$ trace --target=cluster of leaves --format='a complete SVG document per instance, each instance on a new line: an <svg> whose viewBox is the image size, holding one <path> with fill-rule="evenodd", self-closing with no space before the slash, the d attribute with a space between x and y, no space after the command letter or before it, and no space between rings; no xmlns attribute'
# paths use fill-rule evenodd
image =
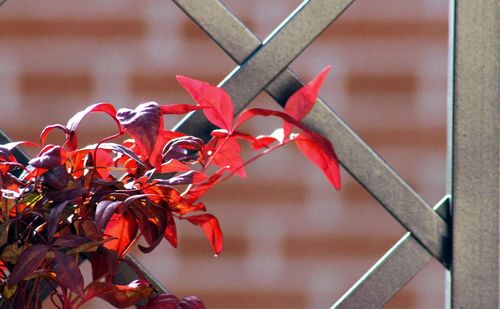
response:
<svg viewBox="0 0 500 309"><path fill-rule="evenodd" d="M196 296L180 300L172 295L159 294L144 280L137 280L127 285L115 284L114 279L118 266L142 237L144 245L137 244L140 251L149 253L165 238L172 246L177 247L176 221L185 221L202 228L216 255L222 251L223 237L217 218L206 212L206 206L199 200L210 188L233 175L245 176L245 166L256 159L293 141L303 154L320 168L336 189L340 187L339 165L332 146L327 140L303 126L300 122L312 108L323 80L328 72L328 67L312 81L291 96L283 112L256 108L246 110L234 119L232 102L228 94L220 88L183 76L178 76L178 81L196 101L196 105L182 104L162 105L152 102L142 104L133 110L125 108L117 110L110 103L97 103L74 115L66 125L57 124L46 127L41 134L40 146L29 142L17 142L0 145L0 277L1 303L18 308L41 308L40 292L44 288L51 288L51 299L58 308L77 308L93 297L100 297L116 307L128 307L141 301L146 304L141 308L204 308L203 304ZM210 141L164 129L163 115L183 114L201 109L208 121L219 128L212 132ZM76 132L80 124L90 113L105 113L113 119L118 133L100 140L97 144L79 148ZM282 119L283 126L268 136L253 136L239 131L240 126L255 116L274 116ZM11 150L20 145L41 147L41 151L26 166L16 161ZM78 264L84 258L90 261L92 268L92 282L85 284ZM66 138L62 145L45 144L47 137L54 130L62 131ZM254 156L246 160L242 159L240 143L248 143L255 152ZM110 141L126 133L132 138L120 143ZM138 278L144 278L139 269Z"/></svg>

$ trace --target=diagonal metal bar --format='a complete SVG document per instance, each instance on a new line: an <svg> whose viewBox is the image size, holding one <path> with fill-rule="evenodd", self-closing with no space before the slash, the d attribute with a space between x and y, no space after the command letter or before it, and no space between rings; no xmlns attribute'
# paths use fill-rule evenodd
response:
<svg viewBox="0 0 500 309"><path fill-rule="evenodd" d="M119 282L127 284L136 279L140 279L134 270L135 268L144 274L146 280L160 293L170 293L139 261L130 254L125 257L125 263L121 263L116 278ZM24 163L29 161L29 155L20 148L16 147L13 152L17 160ZM0 144L9 143L13 141L0 129ZM42 290L41 298L44 299L49 296L52 290L48 285Z"/></svg>
<svg viewBox="0 0 500 309"><path fill-rule="evenodd" d="M220 83L219 86L223 88L230 94L235 106L235 113L239 113L247 105L284 69L324 30L355 0L310 0L304 2L279 26L273 32L258 49ZM190 134L202 136L206 139L210 138L209 133L212 128L204 118L200 110L183 119L175 129ZM198 11L207 18L211 19L214 24L220 21L212 18L211 11L207 11L206 7L211 1L192 1L193 8ZM232 28L226 28L225 33ZM221 24L220 27L230 26Z"/></svg>
<svg viewBox="0 0 500 309"><path fill-rule="evenodd" d="M330 308L354 309L361 308L380 308L408 282L430 261L432 257L416 240L411 233L408 232L356 283ZM449 220L448 214L449 208L450 196L446 195L441 201L437 203L434 209L443 219Z"/></svg>
<svg viewBox="0 0 500 309"><path fill-rule="evenodd" d="M447 268L449 265L445 239L448 234L448 228L446 222L436 214L426 202L410 187L358 136L351 130L347 124L319 98L309 116L304 120L305 124L325 136L334 144L341 163L349 173L363 185L405 228L410 231L421 244ZM205 31L239 64L255 60L262 50L260 40L248 30L231 12L218 1L214 0L172 0ZM302 86L303 84L290 69L286 69L267 86L266 91L279 103L283 105L291 94ZM240 97L239 91L245 88L246 83L252 83L253 76L246 75L247 80L241 83L241 89L229 88L231 97ZM282 49L277 47L275 58L279 58ZM222 84L223 86L234 77L229 75ZM237 41L229 41L234 38L241 38L242 45ZM346 6L353 1L338 1ZM250 60L245 59L250 56Z"/></svg>

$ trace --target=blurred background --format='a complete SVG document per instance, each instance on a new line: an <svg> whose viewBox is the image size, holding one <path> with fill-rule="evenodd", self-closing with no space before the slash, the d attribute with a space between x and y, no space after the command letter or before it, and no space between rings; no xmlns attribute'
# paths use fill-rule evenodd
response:
<svg viewBox="0 0 500 309"><path fill-rule="evenodd" d="M225 249L219 257L215 258L202 232L194 226L179 224L180 244L176 251L164 241L153 254L133 253L177 296L199 295L210 308L328 308L406 232L389 214L343 170L343 190L336 192L319 171L292 146L273 153L249 166L247 179L233 179L214 190L204 200L210 212L218 216L225 235ZM236 66L175 4L167 0L87 0L7 1L0 8L0 128L16 140L38 140L38 135L45 125L66 122L74 113L95 102L108 101L119 107L132 107L144 101L156 101L161 104L193 102L175 81L176 73L218 84ZM445 193L447 25L448 1L440 0L358 0L291 65L301 79L308 80L328 64L333 67L320 95L338 113L420 194L433 206ZM387 304L386 308L442 308L444 304L444 269L433 261ZM260 0L248 1L224 0L225 4L262 40L301 3L296 0ZM92 142L113 132L114 124L106 116L92 115L80 128L80 143ZM247 129L255 132L270 133L275 123L255 122ZM268 95L262 94L251 104L271 108L279 108ZM107 308L105 303L97 301L84 308ZM167 118L165 127L172 127L178 119Z"/></svg>

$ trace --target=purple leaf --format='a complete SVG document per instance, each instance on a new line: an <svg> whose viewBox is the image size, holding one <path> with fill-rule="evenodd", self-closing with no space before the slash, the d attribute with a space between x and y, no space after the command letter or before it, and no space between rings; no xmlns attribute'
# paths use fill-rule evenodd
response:
<svg viewBox="0 0 500 309"><path fill-rule="evenodd" d="M98 247L97 251L87 253L92 266L92 276L93 280L97 280L105 275L105 279L112 279L117 270L119 265L118 255L115 251L109 250L103 247Z"/></svg>
<svg viewBox="0 0 500 309"><path fill-rule="evenodd" d="M9 287L12 287L21 281L23 278L32 273L36 270L45 258L48 251L49 247L45 245L32 245L26 249L21 253L11 274L7 282Z"/></svg>
<svg viewBox="0 0 500 309"><path fill-rule="evenodd" d="M91 242L91 239L88 237L84 237L78 236L74 234L65 234L65 235L58 237L53 243L54 246L68 248L74 248L84 244L87 243Z"/></svg>
<svg viewBox="0 0 500 309"><path fill-rule="evenodd" d="M197 160L197 153L190 155L188 150L197 151L195 152L201 151L204 155L204 149L205 145L202 139L194 136L182 136L171 140L166 144L163 150L163 162L167 161L171 159L176 159L180 161L188 159Z"/></svg>
<svg viewBox="0 0 500 309"><path fill-rule="evenodd" d="M58 189L63 189L68 183L71 179L71 177L67 172L66 168L63 166L58 166L51 169L42 175L42 184L50 188L60 190Z"/></svg>
<svg viewBox="0 0 500 309"><path fill-rule="evenodd" d="M40 155L30 160L29 164L37 168L43 168L48 169L63 165L64 160L62 152L64 150L60 146L54 145L47 145L40 153Z"/></svg>
<svg viewBox="0 0 500 309"><path fill-rule="evenodd" d="M48 238L49 242L51 242L56 231L58 226L59 220L61 214L65 208L69 201L63 201L55 206L51 209L50 214L47 221L47 228Z"/></svg>
<svg viewBox="0 0 500 309"><path fill-rule="evenodd" d="M83 195L86 191L86 190L79 181L74 180L70 180L64 188L60 189L55 189L47 190L46 197L54 201L58 201L73 200L73 199Z"/></svg>
<svg viewBox="0 0 500 309"><path fill-rule="evenodd" d="M150 158L151 153L152 153L160 131L162 128L162 115L160 105L154 102L149 102L141 104L135 108L135 110L124 108L119 109L117 113L117 117L120 123L135 140L141 154Z"/></svg>
<svg viewBox="0 0 500 309"><path fill-rule="evenodd" d="M121 201L113 201L105 200L100 202L99 202L96 207L95 217L96 227L98 230L102 230L107 224L109 220L118 207L119 206L123 204L123 202Z"/></svg>
<svg viewBox="0 0 500 309"><path fill-rule="evenodd" d="M58 279L64 287L68 288L72 291L76 293L81 297L85 296L84 295L83 287L84 283L84 280L78 265L73 257L65 254L55 250L55 264L54 269L56 273Z"/></svg>
<svg viewBox="0 0 500 309"><path fill-rule="evenodd" d="M205 306L201 299L196 296L189 296L182 299L178 302L178 306L183 309L205 309Z"/></svg>

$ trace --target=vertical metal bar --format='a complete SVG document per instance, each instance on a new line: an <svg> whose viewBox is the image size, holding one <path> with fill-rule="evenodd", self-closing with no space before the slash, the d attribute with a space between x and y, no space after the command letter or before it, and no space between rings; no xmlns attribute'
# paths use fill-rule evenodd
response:
<svg viewBox="0 0 500 309"><path fill-rule="evenodd" d="M453 166L452 162L453 154L453 103L454 79L454 57L455 47L454 43L455 35L454 33L455 29L455 5L454 0L449 1L448 24L448 61L447 65L448 69L447 76L448 76L447 85L447 144L446 163L446 192L450 197L448 208L450 215L451 216L452 195L452 176ZM445 273L445 302L444 307L447 309L451 309L451 264ZM449 228L451 233L451 217L449 218ZM451 255L451 244L450 246L450 257Z"/></svg>
<svg viewBox="0 0 500 309"><path fill-rule="evenodd" d="M453 308L499 308L500 269L499 256L500 198L499 194L500 160L499 154L500 127L500 2L496 0L473 1L455 0L455 37L453 109L453 157L452 161L453 227L452 304Z"/></svg>

